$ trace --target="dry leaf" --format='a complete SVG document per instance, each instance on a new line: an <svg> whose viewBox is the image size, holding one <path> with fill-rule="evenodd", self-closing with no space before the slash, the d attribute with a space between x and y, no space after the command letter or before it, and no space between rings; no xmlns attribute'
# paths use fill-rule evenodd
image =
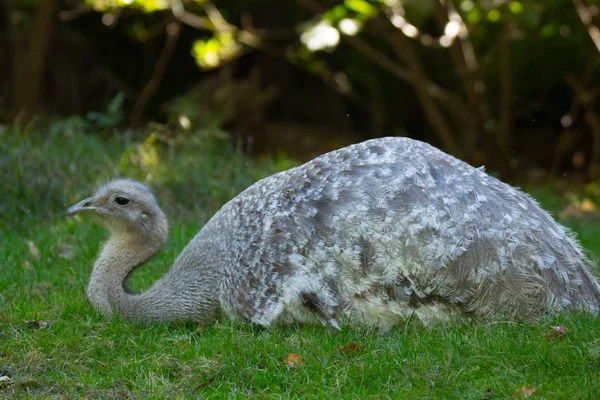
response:
<svg viewBox="0 0 600 400"><path fill-rule="evenodd" d="M343 352L350 351L357 352L361 351L361 346L355 343L351 343L346 345L345 345L338 348L338 352Z"/></svg>
<svg viewBox="0 0 600 400"><path fill-rule="evenodd" d="M562 219L573 217L583 217L583 213L577 206L570 204L563 209L559 212L559 217Z"/></svg>
<svg viewBox="0 0 600 400"><path fill-rule="evenodd" d="M525 385L520 387L516 388L513 394L513 397L520 398L528 398L532 396L535 392L537 389L533 387Z"/></svg>
<svg viewBox="0 0 600 400"><path fill-rule="evenodd" d="M70 260L72 259L74 255L74 251L73 246L65 244L62 244L58 246L58 255L59 257L65 259Z"/></svg>
<svg viewBox="0 0 600 400"><path fill-rule="evenodd" d="M580 202L576 199L571 199L571 204L567 205L564 209L560 211L559 216L561 218L565 218L572 217L581 218L586 216L590 214L594 214L598 211L595 205L590 199L587 198Z"/></svg>
<svg viewBox="0 0 600 400"><path fill-rule="evenodd" d="M596 211L596 207L594 203L590 200L586 198L587 199L584 199L581 205L581 207L582 211L587 212L594 212Z"/></svg>
<svg viewBox="0 0 600 400"><path fill-rule="evenodd" d="M6 376L0 376L0 387L10 384L11 381L10 377Z"/></svg>
<svg viewBox="0 0 600 400"><path fill-rule="evenodd" d="M480 399L483 400L492 400L493 398L493 390L490 388L489 387L486 391L486 394Z"/></svg>
<svg viewBox="0 0 600 400"><path fill-rule="evenodd" d="M559 333L566 334L568 328L563 326L553 326L552 329L557 332Z"/></svg>
<svg viewBox="0 0 600 400"><path fill-rule="evenodd" d="M44 329L48 326L48 322L47 321L39 320L24 320L25 325L30 328L35 329Z"/></svg>
<svg viewBox="0 0 600 400"><path fill-rule="evenodd" d="M291 353L287 355L286 360L286 364L289 368L293 368L298 366L304 363L304 362L301 356L297 354Z"/></svg>
<svg viewBox="0 0 600 400"><path fill-rule="evenodd" d="M556 339L561 340L565 338L568 328L563 326L553 326L551 330L546 333L545 336L549 339Z"/></svg>
<svg viewBox="0 0 600 400"><path fill-rule="evenodd" d="M35 260L39 260L40 256L40 252L39 250L33 241L29 240L27 242L29 250L31 255Z"/></svg>

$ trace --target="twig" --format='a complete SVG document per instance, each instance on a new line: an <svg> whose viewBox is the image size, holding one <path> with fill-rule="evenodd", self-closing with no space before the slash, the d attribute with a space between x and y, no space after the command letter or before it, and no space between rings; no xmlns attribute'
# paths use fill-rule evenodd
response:
<svg viewBox="0 0 600 400"><path fill-rule="evenodd" d="M187 12L184 8L181 0L173 0L171 8L173 15L180 21L185 24L193 27L199 29L207 29L212 31L216 30L214 28L209 26L204 19L192 13Z"/></svg>
<svg viewBox="0 0 600 400"><path fill-rule="evenodd" d="M425 77L417 78L414 73L387 56L383 53L378 51L371 45L362 39L356 36L341 35L341 39L370 60L397 78L405 82L415 85L419 79L419 85L423 85L428 94L432 97L436 98L440 103L454 118L458 119L464 124L470 124L473 119L471 112L463 101L457 96L447 91ZM320 4L313 0L299 0L299 3L308 10L316 14L322 14L325 10Z"/></svg>
<svg viewBox="0 0 600 400"><path fill-rule="evenodd" d="M467 26L460 15L456 10L452 0L435 0L436 10L436 15L440 26L443 30L451 21L459 25L457 36L450 46L450 53L458 70L458 74L462 81L467 102L474 115L468 115L468 120L464 121L465 128L461 129L462 145L466 150L466 154L472 154L475 149L478 135L481 129L482 124L489 119L489 107L483 95L484 85L479 75L479 65Z"/></svg>
<svg viewBox="0 0 600 400"><path fill-rule="evenodd" d="M232 33L238 30L237 28L228 23L223 17L217 8L211 2L207 2L204 6L205 11L212 24L213 24L217 31L222 32L228 32Z"/></svg>
<svg viewBox="0 0 600 400"><path fill-rule="evenodd" d="M236 35L238 41L247 46L279 59L283 59L291 64L296 66L306 71L306 67L294 57L263 40L261 36L253 31L244 29L240 29L226 21L216 7L210 3L204 6L208 16L208 21L204 19L186 11L180 0L174 0L172 4L172 11L174 15L180 22L198 29L204 29L213 32L229 32ZM367 108L361 100L354 93L339 85L334 78L334 74L327 70L316 75L326 84L331 87L343 96L350 99L363 110L367 110Z"/></svg>
<svg viewBox="0 0 600 400"><path fill-rule="evenodd" d="M592 15L588 7L584 4L583 0L572 0L576 10L582 22L586 27L590 36L598 50L600 51L600 30L597 26L593 24Z"/></svg>
<svg viewBox="0 0 600 400"><path fill-rule="evenodd" d="M436 133L445 150L454 155L461 156L459 148L451 128L445 117L438 107L434 100L434 96L427 89L428 79L426 78L425 71L418 56L412 47L410 42L407 38L404 33L399 30L391 33L379 28L378 32L384 40L386 40L397 56L410 68L413 75L412 84L413 88L429 122Z"/></svg>
<svg viewBox="0 0 600 400"><path fill-rule="evenodd" d="M177 22L173 22L166 26L167 38L164 47L155 65L152 76L138 97L134 106L130 119L130 123L133 127L137 127L141 122L145 108L150 100L158 89L166 71L169 61L176 46L181 30L181 25Z"/></svg>

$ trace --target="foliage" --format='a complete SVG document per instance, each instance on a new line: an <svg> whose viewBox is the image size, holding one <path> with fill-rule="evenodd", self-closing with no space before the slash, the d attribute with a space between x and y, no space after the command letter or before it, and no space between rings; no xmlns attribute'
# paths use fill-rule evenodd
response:
<svg viewBox="0 0 600 400"><path fill-rule="evenodd" d="M145 12L152 12L169 8L171 1L169 0L85 0L85 3L89 5L96 10L103 11L109 9L128 7L139 8Z"/></svg>
<svg viewBox="0 0 600 400"><path fill-rule="evenodd" d="M206 40L197 40L192 47L192 54L195 58L199 66L206 69L214 68L227 61L238 56L241 50L240 44L235 39L231 33L218 33Z"/></svg>
<svg viewBox="0 0 600 400"><path fill-rule="evenodd" d="M205 131L191 131L169 136L167 127L158 127L128 140L124 135L104 138L73 132L51 134L42 125L5 128L0 141L0 171L4 186L0 199L0 224L5 229L0 238L3 255L0 282L0 379L0 397L13 398L361 398L433 398L454 399L509 398L515 393L533 392L540 398L597 398L600 394L597 371L600 362L599 319L585 315L558 315L533 323L507 323L489 324L462 322L449 326L422 327L414 323L382 336L368 331L344 329L340 332L329 332L321 327L277 327L268 330L224 320L207 326L137 326L117 320L106 322L85 302L85 287L95 255L106 233L102 227L88 220L65 218L64 209L87 194L98 181L120 174L150 180L162 205L173 219L170 239L165 249L129 279L133 290L143 290L164 273L179 252L220 205L255 180L290 165L288 160L252 162L220 135ZM584 245L600 257L600 228L591 220L571 221ZM554 211L565 205L565 199L544 188L535 194ZM187 136L183 142L169 143L169 139ZM586 195L594 195L597 188L590 186Z"/></svg>
<svg viewBox="0 0 600 400"><path fill-rule="evenodd" d="M0 195L0 229L6 232L18 226L37 222L42 218L58 214L70 200L68 187L74 192L76 187L83 188L85 182L91 178L100 180L114 174L114 163L109 155L123 145L123 139L114 138L105 142L98 136L81 134L71 129L63 131L55 128L46 130L44 135L37 135L34 122L25 126L7 127L3 129L0 142L0 178L3 183L3 189ZM63 121L59 126L67 126ZM71 120L70 125L75 126Z"/></svg>
<svg viewBox="0 0 600 400"><path fill-rule="evenodd" d="M0 93L14 92L5 104L16 108L12 114L39 109L42 89L25 84L34 80L46 90L46 107L53 108L52 82L61 77L62 111L67 103L83 115L94 107L74 87L92 91L87 96L103 102L120 90L128 93L123 115L93 114L69 121L73 129L86 129L86 121L101 127L126 122L122 117L132 108L130 125L140 127L144 116L154 115L195 80L211 80L214 70L234 66L239 77L258 70L262 86L284 87L270 102L260 102L260 121L253 126L257 136L267 135L264 120L280 118L284 107L286 122L332 123L340 130L349 127L363 137L381 136L400 131L426 140L467 161L493 166L502 175L510 174L510 165L529 163L556 170L564 167L588 170L593 180L600 174L600 133L595 103L600 92L597 33L596 2L584 0L426 0L300 0L296 2L181 0L84 0L56 3L58 19L50 22L53 11L42 2L36 7L29 1L10 1L8 37L26 37L37 50L17 45L4 45L14 62L0 63L0 70L15 74L15 85L3 84ZM92 77L103 76L110 90L100 97L90 88L72 82L88 81L88 75L71 79L60 74L73 63L68 56L62 59L67 65L53 65L54 58L48 60L48 68L40 55L64 48L83 54L81 47L93 54L86 60L95 66ZM328 89L319 88L305 94L297 68L319 79ZM539 159L522 155L516 160L512 153L527 154L537 146L530 144L546 132L547 151ZM100 37L96 46L72 47L74 33L85 44L87 37ZM318 99L330 113L329 119L310 109ZM579 151L585 156L580 168L568 160ZM335 91L346 99L324 100L323 94ZM56 24L56 43L34 39L49 36ZM293 114L286 106L294 102L305 108ZM206 73L189 72L193 62ZM35 66L28 74L17 73L29 65ZM272 74L273 68L286 68L285 72Z"/></svg>
<svg viewBox="0 0 600 400"><path fill-rule="evenodd" d="M61 132L78 133L96 133L112 131L121 124L124 116L123 105L125 98L124 93L118 93L108 105L105 111L91 111L86 114L85 118L78 115L74 115L67 118L58 120L49 125L49 131L51 135L61 135Z"/></svg>
<svg viewBox="0 0 600 400"><path fill-rule="evenodd" d="M51 123L45 128L42 123L8 127L2 130L0 144L0 178L5 189L0 194L0 229L6 231L62 216L69 204L90 191L99 183L118 176L127 176L147 181L157 188L163 199L168 200L165 205L168 210L181 212L191 210L196 213L212 213L236 194L253 182L282 168L290 168L295 163L285 158L253 161L245 157L239 147L232 143L228 135L215 129L208 130L200 129L179 134L165 126L155 124L152 129L124 134L111 131L105 140L96 135L89 135L77 130L71 119ZM63 129L70 124L71 129Z"/></svg>
<svg viewBox="0 0 600 400"><path fill-rule="evenodd" d="M418 138L424 136L447 151L468 161L490 164L503 175L508 174L512 148L518 147L516 131L535 128L555 130L555 142L569 135L570 129L587 130L591 128L600 141L600 130L590 126L589 108L585 121L579 117L584 102L572 93L573 82L593 86L597 79L598 57L585 25L572 3L558 0L538 1L504 0L496 1L444 0L346 0L319 2L304 0L298 2L298 12L288 12L285 6L273 6L278 21L265 14L268 7L261 1L239 3L200 1L182 2L174 0L162 2L135 0L111 2L93 1L95 9L116 15L124 8L151 10L161 8L183 23L198 29L198 37L191 46L191 53L199 67L206 70L221 68L252 50L260 51L287 61L318 77L364 111L365 118L372 118L370 135L383 135L400 126ZM600 150L599 146L587 153L593 176L600 168ZM560 157L582 145L573 141L569 148L550 162L554 165L565 163ZM138 38L147 36L138 23L136 30ZM413 93L417 95L415 102L406 101ZM254 26L253 20L264 21L263 26Z"/></svg>
<svg viewBox="0 0 600 400"><path fill-rule="evenodd" d="M121 92L119 92L108 105L105 112L98 112L92 111L87 113L86 118L94 127L101 129L114 128L122 122L123 116L123 104L126 96Z"/></svg>

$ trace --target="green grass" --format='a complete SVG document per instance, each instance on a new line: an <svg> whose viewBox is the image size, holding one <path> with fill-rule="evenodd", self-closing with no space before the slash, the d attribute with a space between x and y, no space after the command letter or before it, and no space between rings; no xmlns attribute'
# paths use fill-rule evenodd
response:
<svg viewBox="0 0 600 400"><path fill-rule="evenodd" d="M195 137L197 145L184 148L157 145L158 162L146 164L134 161L135 143L114 137L106 140L80 135L43 135L19 132L4 132L0 146L0 162L9 166L0 170L0 178L15 185L0 195L0 228L0 376L10 376L10 382L0 382L0 398L99 398L106 399L145 398L335 398L452 399L511 398L516 388L526 385L537 389L532 398L565 399L600 398L600 320L586 314L557 315L532 324L510 323L463 323L425 328L412 323L384 335L362 330L329 331L321 327L299 326L265 329L223 320L207 326L138 326L116 320L106 322L90 308L85 299L85 288L95 255L107 232L89 220L64 218L64 210L102 179L121 174L137 177L153 174L152 182L173 220L170 240L165 249L132 277L133 287L143 289L168 269L173 259L217 207L254 180L291 164L284 162L250 162L221 141L208 137ZM569 222L578 232L585 247L600 257L600 227L593 221L574 220ZM544 189L535 194L556 211L566 200ZM569 328L564 338L548 339L545 335L553 325ZM304 363L289 369L285 361L289 353L300 354ZM360 346L359 351L339 349L353 342Z"/></svg>

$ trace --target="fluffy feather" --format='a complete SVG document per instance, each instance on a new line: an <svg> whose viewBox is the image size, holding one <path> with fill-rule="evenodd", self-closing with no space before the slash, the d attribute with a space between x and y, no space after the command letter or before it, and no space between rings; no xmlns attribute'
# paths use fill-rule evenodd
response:
<svg viewBox="0 0 600 400"><path fill-rule="evenodd" d="M226 204L184 249L169 272L147 292L131 296L126 305L118 295L109 301L113 308L125 309L125 315L146 320L204 320L212 318L219 308L231 317L266 326L297 321L307 323L319 322L336 327L345 321L387 329L414 314L425 323L458 315L471 315L484 319L530 319L552 311L576 309L598 312L600 300L600 286L587 268L588 261L571 233L556 221L526 194L427 144L406 138L382 138L367 141L323 155L303 165L259 181ZM109 193L115 184L123 192L122 180L102 188ZM108 275L119 266L104 267Z"/></svg>

